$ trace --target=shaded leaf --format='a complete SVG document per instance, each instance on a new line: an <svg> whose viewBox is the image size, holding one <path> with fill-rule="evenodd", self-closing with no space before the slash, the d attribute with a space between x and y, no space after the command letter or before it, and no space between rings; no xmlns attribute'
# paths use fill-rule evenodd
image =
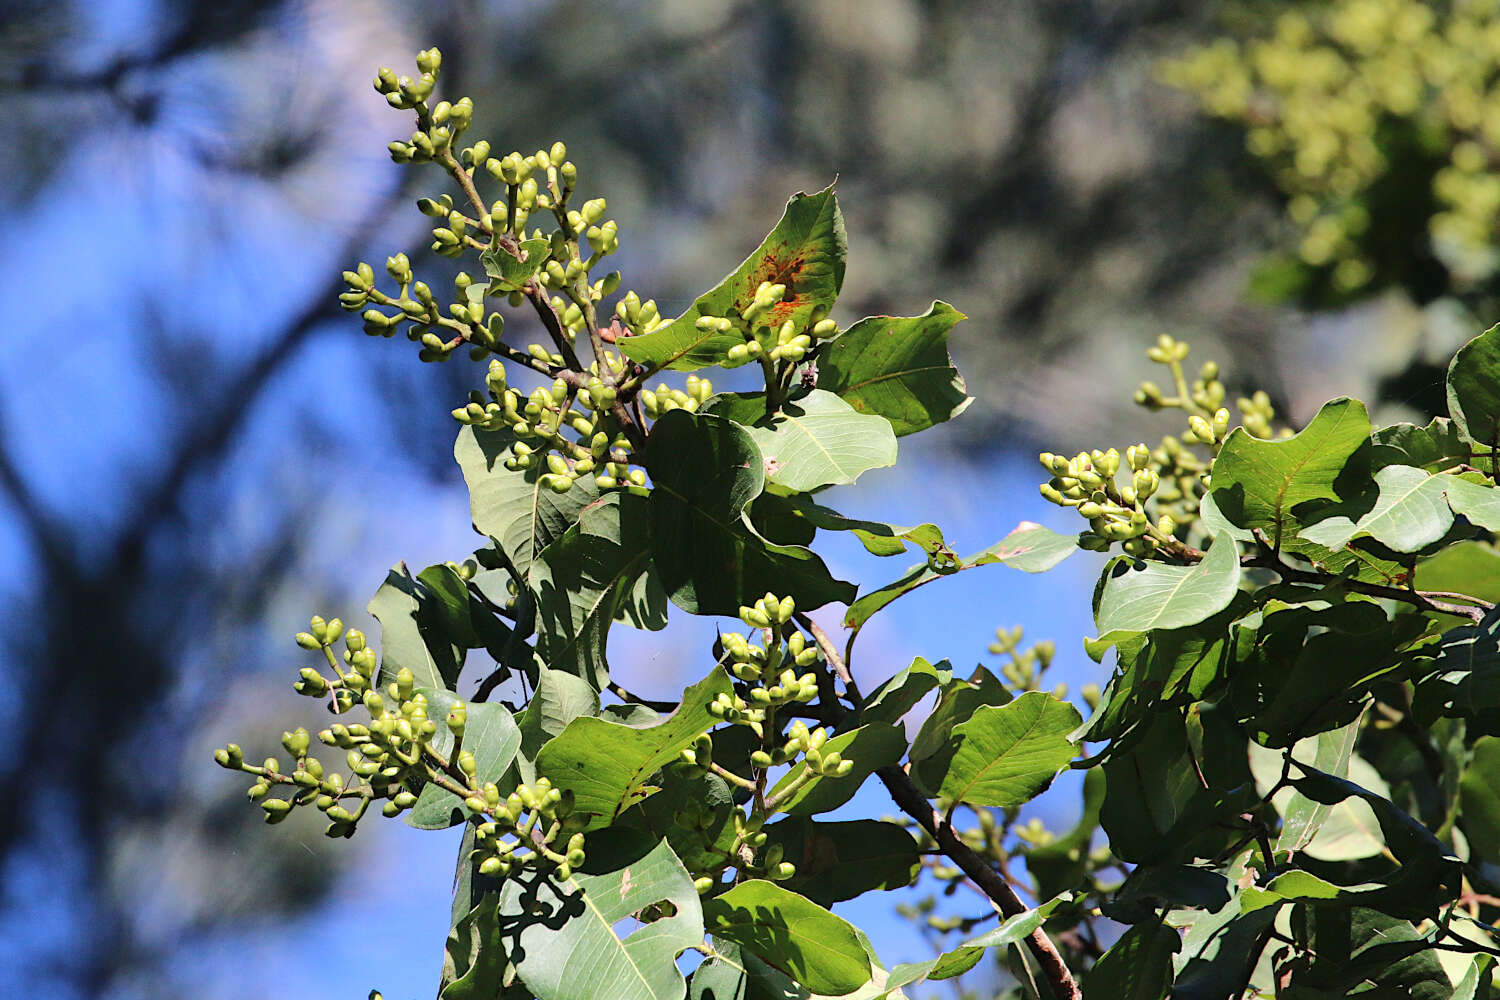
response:
<svg viewBox="0 0 1500 1000"><path fill-rule="evenodd" d="M579 521L539 553L532 569L531 588L537 596L537 652L548 667L580 675L600 690L609 682L606 649L609 628L626 606L634 606L635 592L650 571L649 504L647 498L616 491L579 511ZM665 608L656 608L637 616L639 626L657 631L667 624Z"/></svg>
<svg viewBox="0 0 1500 1000"><path fill-rule="evenodd" d="M418 687L452 689L463 666L464 648L455 645L445 626L445 615L441 600L410 574L405 564L399 564L389 572L385 581L368 604L367 611L381 623L379 685L394 681L397 673L404 668L410 670Z"/></svg>
<svg viewBox="0 0 1500 1000"><path fill-rule="evenodd" d="M764 880L752 880L738 884L720 896L705 901L703 908L706 925L713 936L730 939L815 992L837 995L851 992L868 983L872 975L871 962L852 925L802 896Z"/></svg>
<svg viewBox="0 0 1500 1000"><path fill-rule="evenodd" d="M947 337L953 326L966 317L947 303L936 300L925 314L917 317L869 317L858 322L824 348L819 359L819 387L838 394L861 413L877 414L888 420L898 436L914 433L959 415L971 401L962 378L948 354Z"/></svg>
<svg viewBox="0 0 1500 1000"><path fill-rule="evenodd" d="M1480 623L1456 628L1444 634L1438 644L1436 657L1431 666L1431 673L1416 684L1416 699L1421 714L1457 717L1475 717L1480 713L1500 708L1500 610L1491 610Z"/></svg>
<svg viewBox="0 0 1500 1000"><path fill-rule="evenodd" d="M910 885L922 870L918 845L912 835L897 824L868 819L836 822L816 822L803 816L792 816L765 827L768 847L780 845L786 859L796 866L796 875L780 884L823 906L856 898L869 891L897 889Z"/></svg>
<svg viewBox="0 0 1500 1000"><path fill-rule="evenodd" d="M1472 859L1492 865L1500 864L1500 738L1484 735L1474 743L1471 758L1461 774L1459 798L1463 830L1468 840Z"/></svg>
<svg viewBox="0 0 1500 1000"><path fill-rule="evenodd" d="M1112 945L1085 975L1082 984L1084 1000L1163 1000L1172 981L1173 957L1181 947L1181 940L1174 929L1158 922L1135 924Z"/></svg>
<svg viewBox="0 0 1500 1000"><path fill-rule="evenodd" d="M1330 517L1299 531L1302 537L1323 546L1335 549L1345 547L1353 538L1369 536L1397 552L1414 552L1442 538L1452 524L1453 517L1444 492L1447 476L1434 476L1423 470L1403 465L1390 465L1375 472L1374 481L1379 491L1373 507L1355 521L1343 516Z"/></svg>
<svg viewBox="0 0 1500 1000"><path fill-rule="evenodd" d="M872 722L828 739L821 750L825 754L834 750L854 765L849 773L840 777L814 776L778 808L792 815L808 815L831 811L849 800L868 776L876 770L899 760L907 745L903 729L886 723ZM772 789L769 795L774 796L801 778L808 766L805 760L793 766Z"/></svg>
<svg viewBox="0 0 1500 1000"><path fill-rule="evenodd" d="M1425 427L1407 423L1400 423L1375 430L1372 435L1373 448L1372 459L1375 466L1404 465L1420 468L1430 473L1437 473L1470 461L1472 445L1464 441L1454 421L1443 417L1434 417Z"/></svg>
<svg viewBox="0 0 1500 1000"><path fill-rule="evenodd" d="M589 1000L598 996L600 984L608 984L609 997L621 1000L681 1000L686 986L675 960L685 949L701 945L704 929L700 902L689 875L667 845L662 843L617 870L595 875L575 874L563 883L543 875L507 879L500 895L501 929L526 987L540 1000ZM649 906L665 901L673 905L674 913L641 926L623 940L616 936L614 925Z"/></svg>
<svg viewBox="0 0 1500 1000"><path fill-rule="evenodd" d="M493 539L522 579L529 577L534 558L575 523L584 507L598 498L598 490L590 476L580 477L566 494L555 493L538 482L546 470L540 462L525 470L511 471L503 465L516 438L508 430L488 431L469 425L459 432L454 451L470 493L471 518L476 531Z"/></svg>
<svg viewBox="0 0 1500 1000"><path fill-rule="evenodd" d="M468 705L463 747L474 755L476 763L475 779L479 782L500 782L515 757L521 742L520 732L509 710L499 703L481 702ZM429 783L421 789L416 803L406 817L407 824L420 829L444 829L464 821L469 813L459 797L434 783ZM438 726L430 745L446 757L452 752L454 740L445 720L457 696L444 689L420 688L421 693L427 698L429 718Z"/></svg>
<svg viewBox="0 0 1500 1000"><path fill-rule="evenodd" d="M810 610L832 601L847 602L855 596L853 586L831 578L823 561L805 547L773 545L751 531L741 514L746 504L761 492L765 481L759 452L746 429L722 417L692 414L680 409L665 414L652 428L645 459L654 483L650 499L652 551L656 568L669 597L680 607L693 614L735 614L740 606L767 592L794 596L799 607Z"/></svg>
<svg viewBox="0 0 1500 1000"><path fill-rule="evenodd" d="M576 814L590 816L590 830L609 825L630 806L656 791L649 779L719 721L708 712L708 706L719 693L731 691L731 682L721 667L716 667L707 678L684 691L679 710L655 727L642 729L583 715L575 719L541 749L536 762L538 772L548 777L556 787L573 790Z"/></svg>
<svg viewBox="0 0 1500 1000"><path fill-rule="evenodd" d="M1449 365L1446 381L1446 392L1450 414L1460 433L1467 440L1491 446L1500 443L1500 326L1496 326L1470 341L1456 353Z"/></svg>
<svg viewBox="0 0 1500 1000"><path fill-rule="evenodd" d="M951 682L953 674L951 664L945 659L934 665L918 656L911 664L872 691L864 700L858 710L860 719L866 722L881 721L893 723L917 704L925 694L934 688Z"/></svg>

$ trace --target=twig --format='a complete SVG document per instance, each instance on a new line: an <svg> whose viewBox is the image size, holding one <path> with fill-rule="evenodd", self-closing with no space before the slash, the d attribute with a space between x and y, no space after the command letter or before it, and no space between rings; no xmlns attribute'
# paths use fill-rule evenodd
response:
<svg viewBox="0 0 1500 1000"><path fill-rule="evenodd" d="M919 824L936 842L941 849L996 907L1006 918L1025 912L1029 909L1001 874L961 840L948 821L939 818L926 798L916 787L907 772L897 765L889 765L875 772L887 789L896 805ZM1057 948L1042 928L1038 927L1027 938L1028 947L1037 960L1051 985L1054 995L1062 1000L1082 1000L1082 993ZM852 683L846 665L826 635L802 612L795 617L814 636L833 670L841 675L847 685ZM829 708L841 718L850 713L836 702Z"/></svg>
<svg viewBox="0 0 1500 1000"><path fill-rule="evenodd" d="M835 644L822 628L804 612L796 612L794 616L798 624L812 635L819 648L837 676L844 686L846 694L852 704L857 705L863 700L858 687L849 670L845 660L839 653Z"/></svg>
<svg viewBox="0 0 1500 1000"><path fill-rule="evenodd" d="M876 772L898 806L928 832L954 862L1007 917L1025 912L1028 908L1000 874L961 840L947 821L938 818L927 800L915 786L907 773L898 766L890 765ZM1081 1000L1082 993L1056 947L1040 926L1027 939L1028 945L1057 996L1063 1000Z"/></svg>
<svg viewBox="0 0 1500 1000"><path fill-rule="evenodd" d="M641 697L632 693L614 681L610 681L607 685L607 689L625 702L646 707L656 711L665 713L674 711L678 707L678 703L668 701L652 700Z"/></svg>

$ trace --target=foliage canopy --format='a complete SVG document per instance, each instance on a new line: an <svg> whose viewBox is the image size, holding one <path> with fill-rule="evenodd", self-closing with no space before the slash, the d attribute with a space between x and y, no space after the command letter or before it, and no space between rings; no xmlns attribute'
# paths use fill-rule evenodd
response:
<svg viewBox="0 0 1500 1000"><path fill-rule="evenodd" d="M308 806L327 815L329 836L350 837L372 806L424 829L464 828L440 997L583 998L890 997L999 957L1018 997L1490 996L1500 885L1500 615L1496 615L1493 534L1500 529L1500 327L1460 350L1447 373L1451 418L1375 428L1361 402L1333 399L1299 432L1281 425L1264 392L1238 399L1236 420L1215 363L1188 379L1186 345L1164 336L1147 353L1170 373L1170 389L1141 384L1142 405L1183 411L1187 430L1158 444L1042 457L1042 496L1085 519L1076 537L1025 523L985 551L960 557L935 525L901 526L849 519L825 504L827 490L896 461L898 438L955 417L969 400L945 344L961 313L940 301L919 317L869 317L845 329L830 317L844 276L845 232L833 189L793 197L781 222L744 263L675 319L628 291L603 326L598 309L621 285L601 264L619 245L602 197L574 206L578 174L564 147L495 157L484 140L459 148L471 106L431 100L441 56L426 50L412 79L382 69L375 87L418 124L392 157L442 166L461 194L421 200L440 256L477 258L443 303L400 254L386 262L395 294L381 290L368 263L346 273L345 302L375 335L404 331L430 362L465 351L489 362L485 389L453 412L480 548L461 563L393 569L369 606L381 626L379 656L363 634L317 616L296 641L316 657L295 686L344 718L315 736L343 759L326 765L305 728L283 734L286 755L253 764L235 744L217 752L274 823ZM1000 633L1001 675L918 659L864 695L849 671L861 627L888 604L941 578L991 563L1044 572L1079 548L1110 553L1092 599L1099 634L1086 648L1112 675L1075 704L1041 684L1054 650ZM946 925L962 937L934 960L890 967L832 904L909 884L922 876L978 889L992 912ZM737 618L677 701L635 696L610 670L612 628L662 629L673 606L681 613ZM918 560L874 588L837 579L811 546L819 532L851 532L874 555ZM1083 770L1081 823L1061 833L1018 822L1018 811L1069 769ZM872 777L885 786L905 820L822 820ZM520 349L505 341L504 303L535 312L547 339ZM756 389L716 392L700 371L750 368ZM844 606L842 647L807 614L828 605ZM666 371L689 372L679 387L646 383ZM476 687L464 670L475 650L485 663ZM497 183L504 197L486 203L478 183Z"/></svg>

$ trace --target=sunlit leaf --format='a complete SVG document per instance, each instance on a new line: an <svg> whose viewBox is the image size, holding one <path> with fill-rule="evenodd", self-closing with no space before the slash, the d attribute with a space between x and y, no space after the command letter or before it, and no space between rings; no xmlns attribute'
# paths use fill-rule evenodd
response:
<svg viewBox="0 0 1500 1000"><path fill-rule="evenodd" d="M971 401L963 379L953 364L946 348L949 331L966 316L948 304L937 300L922 317L872 317L861 320L828 345L819 358L818 387L840 395L859 412L879 415L889 421L898 436L914 433L959 415Z"/></svg>

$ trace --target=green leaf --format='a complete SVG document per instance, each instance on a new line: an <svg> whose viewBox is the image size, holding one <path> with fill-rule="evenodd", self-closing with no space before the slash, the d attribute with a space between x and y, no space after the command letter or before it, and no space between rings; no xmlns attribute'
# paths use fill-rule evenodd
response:
<svg viewBox="0 0 1500 1000"><path fill-rule="evenodd" d="M1163 1000L1172 981L1173 957L1181 947L1182 942L1176 930L1160 922L1139 923L1128 929L1089 970L1082 982L1084 1000Z"/></svg>
<svg viewBox="0 0 1500 1000"><path fill-rule="evenodd" d="M1174 962L1176 973L1172 995L1175 1000L1219 1000L1244 993L1258 956L1262 953L1278 911L1273 906L1243 913L1240 899L1236 896L1219 910L1196 917L1183 936L1181 949Z"/></svg>
<svg viewBox="0 0 1500 1000"><path fill-rule="evenodd" d="M702 909L690 876L664 841L618 870L596 875L577 874L563 883L542 875L507 879L501 894L499 910L516 942L512 949L524 984L541 1000L593 1000L604 983L612 1000L681 1000L686 985L675 960L685 949L701 945L704 931ZM676 912L640 927L623 940L615 936L615 925L650 905L668 901Z"/></svg>
<svg viewBox="0 0 1500 1000"><path fill-rule="evenodd" d="M746 429L722 417L692 414L680 409L667 413L653 426L646 450L646 462L654 482L651 494L651 538L655 566L671 600L689 613L733 615L746 602L769 591L794 596L799 607L809 610L833 601L846 602L855 596L852 585L831 578L824 563L807 548L770 544L752 531L743 519L743 507L763 489L764 477L760 454Z"/></svg>
<svg viewBox="0 0 1500 1000"><path fill-rule="evenodd" d="M1428 634L1431 622L1419 613L1402 613L1390 618L1384 607L1372 600L1331 595L1338 601L1295 606L1269 601L1252 644L1243 625L1232 676L1233 696L1253 718L1250 730L1265 746L1288 747L1304 736L1344 726L1359 715L1371 690L1380 684L1404 679L1418 664L1406 654L1407 647Z"/></svg>
<svg viewBox="0 0 1500 1000"><path fill-rule="evenodd" d="M1346 950L1296 972L1292 978L1290 995L1300 997L1398 997L1416 1000L1451 1000L1453 987L1426 935L1418 934L1408 921L1370 907L1359 906L1345 912L1323 908L1311 909L1313 926L1338 921L1337 937Z"/></svg>
<svg viewBox="0 0 1500 1000"><path fill-rule="evenodd" d="M921 871L921 858L917 842L905 829L893 823L867 819L839 822L816 822L803 816L792 816L765 827L768 847L781 846L785 859L796 865L796 875L780 884L823 906L860 897L868 891L900 889L913 883Z"/></svg>
<svg viewBox="0 0 1500 1000"><path fill-rule="evenodd" d="M600 708L599 692L587 680L577 675L544 667L539 670L536 688L524 711L518 714L517 723L522 736L522 752L533 760L546 742L559 734L576 718L586 716L598 716Z"/></svg>
<svg viewBox="0 0 1500 1000"><path fill-rule="evenodd" d="M575 797L574 812L590 817L589 830L611 825L622 812L657 789L649 784L651 777L718 721L707 709L718 693L731 691L731 681L720 666L704 680L684 691L679 709L660 724L649 728L636 728L592 717L578 717L542 748L537 758L537 769L558 787L572 790Z"/></svg>
<svg viewBox="0 0 1500 1000"><path fill-rule="evenodd" d="M1193 860L1196 856L1211 856L1229 840L1225 829L1216 825L1251 808L1257 798L1253 783L1210 782L1206 788L1199 769L1207 770L1210 762L1193 753L1188 741L1188 728L1176 710L1154 715L1141 735L1126 752L1114 752L1103 765L1107 791L1100 818L1114 855L1133 864L1154 864Z"/></svg>
<svg viewBox="0 0 1500 1000"><path fill-rule="evenodd" d="M1229 606L1237 593L1240 577L1239 550L1233 539L1221 537L1214 541L1201 561L1192 566L1179 566L1155 561L1143 562L1119 559L1106 568L1095 614L1100 635L1097 642L1116 642L1133 634L1190 626L1208 619Z"/></svg>
<svg viewBox="0 0 1500 1000"><path fill-rule="evenodd" d="M1493 603L1500 602L1500 552L1487 542L1475 541L1463 541L1446 547L1417 565L1413 585L1417 590L1461 593Z"/></svg>
<svg viewBox="0 0 1500 1000"><path fill-rule="evenodd" d="M713 289L698 298L690 309L675 320L647 334L622 340L619 347L628 358L654 369L693 370L720 363L730 346L745 343L746 325L740 316L764 281L787 286L786 296L765 318L776 328L789 320L800 330L828 313L836 299L843 280L847 237L832 186L814 194L796 194L788 203L781 220L752 255ZM729 318L736 328L725 334L709 333L696 329L695 322L701 316Z"/></svg>
<svg viewBox="0 0 1500 1000"><path fill-rule="evenodd" d="M900 597L945 576L984 565L1001 564L1030 573L1045 572L1076 551L1076 537L1061 535L1036 523L1024 522L998 543L955 563L945 559L932 559L926 564L913 567L902 578L875 591L860 596L845 615L844 623L847 628L859 629L874 614Z"/></svg>
<svg viewBox="0 0 1500 1000"><path fill-rule="evenodd" d="M871 962L852 925L802 896L763 879L739 883L724 894L704 902L704 915L709 932L738 944L814 992L839 995L858 989L871 979Z"/></svg>
<svg viewBox="0 0 1500 1000"><path fill-rule="evenodd" d="M1460 781L1460 804L1462 827L1469 844L1472 859L1491 865L1500 864L1500 738L1486 735L1479 738L1473 745L1471 758L1463 771Z"/></svg>
<svg viewBox="0 0 1500 1000"><path fill-rule="evenodd" d="M1067 736L1083 722L1076 708L1045 692L1029 691L1007 705L980 707L968 720L956 725L951 733L958 745L939 787L941 797L973 806L1016 807L1028 802L1050 785L1054 777L1076 756L1076 748Z"/></svg>
<svg viewBox="0 0 1500 1000"><path fill-rule="evenodd" d="M1472 445L1462 439L1456 424L1448 418L1434 417L1425 427L1407 423L1400 423L1375 430L1372 435L1373 448L1372 459L1376 466L1401 465L1417 467L1434 474L1448 470L1457 465L1470 463L1472 456Z"/></svg>
<svg viewBox="0 0 1500 1000"><path fill-rule="evenodd" d="M889 425L879 418L858 413L847 403L829 391L815 390L783 404L776 416L759 420L747 428L762 455L767 481L794 492L807 492L831 485L851 485L864 471L896 464L897 443Z"/></svg>
<svg viewBox="0 0 1500 1000"><path fill-rule="evenodd" d="M866 722L880 721L893 723L916 705L925 694L934 688L951 682L953 674L951 664L945 659L934 665L918 656L912 663L871 692L858 708L859 718Z"/></svg>
<svg viewBox="0 0 1500 1000"><path fill-rule="evenodd" d="M1486 953L1474 957L1464 974L1455 985L1453 994L1450 1000L1489 1000L1492 994L1495 957Z"/></svg>
<svg viewBox="0 0 1500 1000"><path fill-rule="evenodd" d="M889 996L902 997L887 988L887 973L878 964L866 938L856 927L855 931L872 963L871 979L857 990L834 997L813 991L730 940L721 938L713 940L713 953L695 970L689 985L688 1000L882 1000Z"/></svg>
<svg viewBox="0 0 1500 1000"><path fill-rule="evenodd" d="M464 649L455 644L445 625L445 613L440 599L410 573L405 564L399 564L389 572L385 581L368 604L367 611L381 623L380 664L378 681L381 685L394 680L401 668L410 669L418 687L451 689L456 683L463 664Z"/></svg>
<svg viewBox="0 0 1500 1000"><path fill-rule="evenodd" d="M1461 864L1423 824L1386 798L1350 781L1325 774L1299 762L1293 766L1289 780L1295 789L1312 801L1331 805L1353 798L1364 801L1374 814L1387 847L1399 865L1391 873L1373 880L1382 883L1380 888L1366 891L1365 878L1351 888L1359 888L1367 905L1379 905L1383 911L1396 917L1418 919L1433 912L1441 902L1454 898L1460 881ZM1337 872L1323 872L1337 882Z"/></svg>
<svg viewBox="0 0 1500 1000"><path fill-rule="evenodd" d="M640 583L650 573L649 504L647 498L617 491L580 510L579 521L538 554L532 569L531 588L537 596L538 654L549 667L580 675L600 690L609 682L606 649L609 628L626 606L631 606ZM649 609L637 618L641 626L656 631L667 625L666 608Z"/></svg>
<svg viewBox="0 0 1500 1000"><path fill-rule="evenodd" d="M503 464L515 439L509 431L486 431L469 425L460 431L455 446L455 456L461 468L470 494L471 518L476 531L493 539L522 579L528 578L536 556L577 522L581 509L598 498L598 490L590 476L581 477L566 494L558 494L538 482L546 470L540 462L523 471L509 471Z"/></svg>
<svg viewBox="0 0 1500 1000"><path fill-rule="evenodd" d="M723 778L683 761L666 764L655 780L661 790L632 806L616 820L616 825L644 830L653 840L665 838L686 867L694 871L716 869L734 849L735 832L730 813L735 808L732 789ZM683 825L683 820L690 820L690 826Z"/></svg>
<svg viewBox="0 0 1500 1000"><path fill-rule="evenodd" d="M497 910L499 895L492 893L481 899L473 909L454 923L447 940L439 992L440 1000L530 1000L532 993L515 980L515 970L504 946Z"/></svg>
<svg viewBox="0 0 1500 1000"><path fill-rule="evenodd" d="M883 557L900 554L908 550L908 545L914 545L929 556L941 556L945 559L956 561L958 555L948 548L941 529L930 523L913 526L901 526L846 517L835 510L819 505L806 495L781 496L773 494L764 494L752 504L754 512L766 507L781 523L793 520L803 525L806 540L810 541L815 530L851 531L870 554Z"/></svg>
<svg viewBox="0 0 1500 1000"><path fill-rule="evenodd" d="M521 734L509 710L499 703L479 702L468 705L463 748L473 753L476 763L475 779L479 782L500 782L520 747ZM469 813L459 797L430 782L421 789L416 803L406 817L408 825L421 829L444 829L464 821ZM452 691L433 688L420 688L421 693L427 698L429 716L438 726L431 743L435 750L447 756L455 743L446 723L447 715L456 698Z"/></svg>
<svg viewBox="0 0 1500 1000"><path fill-rule="evenodd" d="M1254 438L1242 428L1235 428L1225 441L1213 465L1213 497L1218 508L1229 521L1242 529L1264 529L1273 545L1279 545L1283 536L1294 534L1306 509L1318 501L1336 500L1335 482L1351 459L1369 440L1371 430L1364 404L1343 397L1325 404L1307 427L1291 438L1270 441Z"/></svg>
<svg viewBox="0 0 1500 1000"><path fill-rule="evenodd" d="M1307 848L1315 839L1323 826L1333 815L1337 807L1314 801L1293 790L1287 802L1277 806L1283 817L1282 829L1274 847L1277 852L1290 854ZM1311 764L1319 770L1340 778L1348 777L1353 751L1361 726L1361 720L1357 719L1343 727L1325 732L1298 743L1291 751L1295 757L1307 742L1312 744Z"/></svg>
<svg viewBox="0 0 1500 1000"><path fill-rule="evenodd" d="M1488 483L1482 484L1460 477L1446 475L1443 479L1448 500L1454 512L1463 516L1476 525L1490 531L1500 531L1500 490Z"/></svg>
<svg viewBox="0 0 1500 1000"><path fill-rule="evenodd" d="M1418 706L1436 715L1473 718L1481 713L1500 708L1500 610L1491 610L1480 623L1452 629L1442 636L1429 675L1417 683L1416 698Z"/></svg>
<svg viewBox="0 0 1500 1000"><path fill-rule="evenodd" d="M953 326L967 317L947 303L936 300L924 315L916 317L869 317L856 323L825 348L819 358L819 386L843 397L855 410L885 417L900 437L957 417L971 402L963 380L948 354L947 337Z"/></svg>
<svg viewBox="0 0 1500 1000"><path fill-rule="evenodd" d="M903 729L886 723L873 722L829 738L822 748L824 754L834 750L854 765L849 773L840 777L814 776L778 808L792 815L808 815L831 811L849 800L868 776L879 768L895 763L907 748ZM772 789L769 795L773 796L801 778L807 767L805 760L792 767Z"/></svg>
<svg viewBox="0 0 1500 1000"><path fill-rule="evenodd" d="M1423 470L1402 465L1390 465L1375 472L1374 481L1379 491L1373 507L1355 521L1343 516L1330 517L1299 531L1302 537L1322 546L1334 549L1342 548L1355 538L1369 536L1397 552L1414 552L1442 538L1452 525L1453 517L1443 489L1449 477L1432 475Z"/></svg>
<svg viewBox="0 0 1500 1000"><path fill-rule="evenodd" d="M519 255L514 255L494 243L480 254L480 258L488 276L492 279L488 292L508 292L521 289L548 260L550 253L550 242L543 237L523 241L518 245Z"/></svg>
<svg viewBox="0 0 1500 1000"><path fill-rule="evenodd" d="M1500 325L1496 325L1469 342L1456 353L1448 368L1446 384L1447 399L1451 417L1465 439L1493 447L1500 443Z"/></svg>
<svg viewBox="0 0 1500 1000"><path fill-rule="evenodd" d="M983 666L977 666L968 680L952 677L943 682L937 704L922 725L912 743L910 755L912 776L918 788L931 798L942 781L957 745L950 737L955 726L968 720L982 706L1008 704L1013 697L1009 690Z"/></svg>

